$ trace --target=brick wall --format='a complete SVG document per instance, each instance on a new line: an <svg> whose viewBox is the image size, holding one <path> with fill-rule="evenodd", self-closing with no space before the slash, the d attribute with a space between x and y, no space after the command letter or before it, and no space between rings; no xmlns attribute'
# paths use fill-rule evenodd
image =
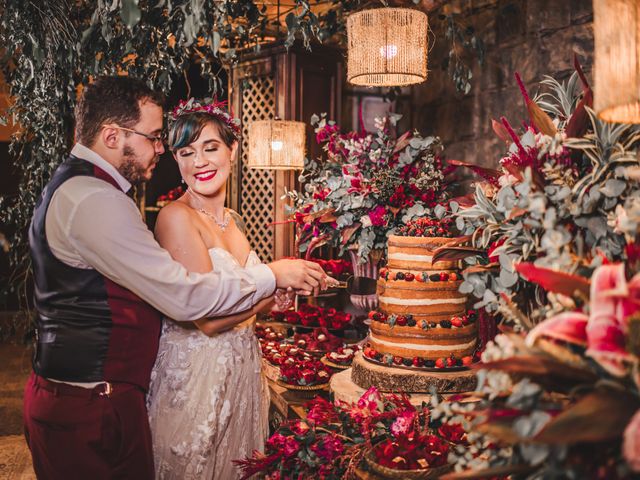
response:
<svg viewBox="0 0 640 480"><path fill-rule="evenodd" d="M444 55L448 54L448 43L438 30L429 58L430 75L426 82L411 89L412 101L411 118L411 123L422 133L440 135L446 148L446 157L469 161L488 166L495 166L504 150L491 128L491 119L504 116L515 126L527 117L521 96L514 78L514 72L519 71L531 95L535 93L539 81L547 74L559 79L568 78L574 70L572 65L574 52L578 54L587 76L591 79L593 53L592 0L461 0L464 23L472 25L485 43L486 54L483 66L474 65L471 92L466 95L457 94L451 79L440 68Z"/></svg>

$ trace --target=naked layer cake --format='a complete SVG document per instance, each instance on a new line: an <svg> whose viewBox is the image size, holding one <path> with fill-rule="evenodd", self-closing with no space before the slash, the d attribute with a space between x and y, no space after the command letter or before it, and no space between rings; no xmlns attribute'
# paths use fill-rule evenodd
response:
<svg viewBox="0 0 640 480"><path fill-rule="evenodd" d="M458 241L451 232L451 220L421 220L405 227L399 234L390 236L388 242L388 262L386 268L381 269L378 283L379 309L370 313L371 322L368 348L364 352L365 357L381 362L406 366L443 368L470 364L476 348L477 337L476 312L467 309L467 296L458 291L462 280L457 261L432 261L434 252L439 248Z"/></svg>

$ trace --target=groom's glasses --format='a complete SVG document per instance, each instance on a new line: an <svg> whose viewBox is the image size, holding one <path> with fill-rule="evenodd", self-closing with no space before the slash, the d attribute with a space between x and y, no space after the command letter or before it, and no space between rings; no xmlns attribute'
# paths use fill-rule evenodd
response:
<svg viewBox="0 0 640 480"><path fill-rule="evenodd" d="M162 132L159 136L155 136L140 132L136 130L118 126L114 125L108 126L104 124L103 128L114 128L130 132L144 137L152 142L155 145L153 146L165 144L167 140L167 132Z"/></svg>

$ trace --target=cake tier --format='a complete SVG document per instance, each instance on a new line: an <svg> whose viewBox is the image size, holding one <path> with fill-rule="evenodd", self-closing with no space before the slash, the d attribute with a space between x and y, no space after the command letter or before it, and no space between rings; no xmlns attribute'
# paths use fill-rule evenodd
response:
<svg viewBox="0 0 640 480"><path fill-rule="evenodd" d="M476 349L477 333L477 327L475 323L455 328L449 328L437 327L424 330L416 326L393 326L373 320L370 327L369 343L377 352L410 359L415 357L434 360L452 356L459 358L472 355Z"/></svg>
<svg viewBox="0 0 640 480"><path fill-rule="evenodd" d="M391 235L388 240L388 258L387 267L391 269L397 269L430 270L434 269L441 270L454 270L458 268L459 261L439 261L434 264L432 262L432 257L435 250L448 244L457 242L455 238L433 237L408 237Z"/></svg>
<svg viewBox="0 0 640 480"><path fill-rule="evenodd" d="M400 281L396 280L390 281L379 279L377 290L380 308L384 313L400 315L412 314L418 318L422 315L428 314L432 316L431 320L436 320L432 317L441 315L446 316L458 315L464 313L466 309L467 297L458 291L461 281L433 282L425 283Z"/></svg>

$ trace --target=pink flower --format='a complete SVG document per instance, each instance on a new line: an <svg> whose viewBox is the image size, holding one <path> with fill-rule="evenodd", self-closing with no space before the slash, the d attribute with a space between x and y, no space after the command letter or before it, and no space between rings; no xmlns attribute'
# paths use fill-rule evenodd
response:
<svg viewBox="0 0 640 480"><path fill-rule="evenodd" d="M286 437L280 433L276 433L270 437L267 442L267 445L272 448L279 451L286 441Z"/></svg>
<svg viewBox="0 0 640 480"><path fill-rule="evenodd" d="M381 205L377 205L374 209L370 211L368 215L373 226L382 226L386 225L385 214L386 216L386 208Z"/></svg>
<svg viewBox="0 0 640 480"><path fill-rule="evenodd" d="M413 430L413 424L415 416L415 411L405 410L396 419L391 426L391 431L395 437L405 436L407 435Z"/></svg>
<svg viewBox="0 0 640 480"><path fill-rule="evenodd" d="M343 442L335 435L328 435L310 448L319 457L326 462L332 462L334 459L342 454L344 450Z"/></svg>
<svg viewBox="0 0 640 480"><path fill-rule="evenodd" d="M546 320L534 328L527 336L527 343L533 344L538 337L546 337L587 347L586 354L595 360L612 375L623 376L627 374L628 368L635 358L626 349L626 337L628 325L628 317L640 310L640 274L635 276L629 283L625 277L625 266L621 264L607 264L595 270L591 278L589 315L579 312L566 312Z"/></svg>
<svg viewBox="0 0 640 480"><path fill-rule="evenodd" d="M283 446L283 451L286 457L290 457L294 455L299 451L300 447L299 443L292 437L286 437L286 439Z"/></svg>

